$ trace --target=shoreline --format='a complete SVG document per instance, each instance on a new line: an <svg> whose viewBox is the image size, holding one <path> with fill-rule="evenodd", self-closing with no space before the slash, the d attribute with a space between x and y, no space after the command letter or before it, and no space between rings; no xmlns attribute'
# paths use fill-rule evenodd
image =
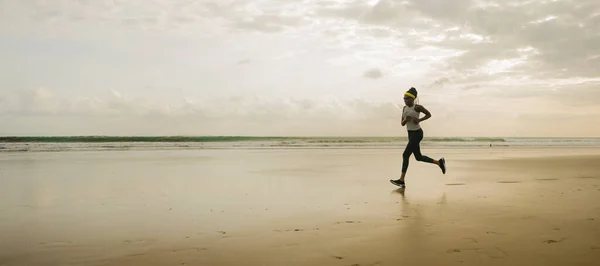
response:
<svg viewBox="0 0 600 266"><path fill-rule="evenodd" d="M0 153L39 152L93 151L106 151L177 150L290 150L350 150L354 149L361 150L393 150L404 149L407 141L399 142L373 143L297 143L293 144L276 142L221 142L199 143L182 143L178 142L174 143L164 142L119 142L97 143L0 143ZM466 150L472 149L477 150L499 151L512 149L516 150L549 149L573 149L577 150L594 149L600 148L600 142L598 145L592 144L571 145L562 143L556 144L536 144L522 143L496 144L490 145L486 143L450 142L451 143L422 141L421 144L421 149Z"/></svg>

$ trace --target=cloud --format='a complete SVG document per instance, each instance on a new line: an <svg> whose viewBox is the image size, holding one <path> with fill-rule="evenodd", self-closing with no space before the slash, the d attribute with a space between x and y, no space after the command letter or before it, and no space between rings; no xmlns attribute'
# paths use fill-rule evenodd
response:
<svg viewBox="0 0 600 266"><path fill-rule="evenodd" d="M575 80L571 83L563 83L557 82L553 85L540 88L537 97L539 97L545 94L557 103L556 106L564 105L565 106L584 108L600 108L598 100L600 97L600 78L592 79Z"/></svg>
<svg viewBox="0 0 600 266"><path fill-rule="evenodd" d="M436 80L427 87L442 87L446 84L452 81L447 77L443 77Z"/></svg>
<svg viewBox="0 0 600 266"><path fill-rule="evenodd" d="M588 0L574 1L483 1L387 0L371 1L213 0L197 1L145 0L112 1L63 0L59 1L0 1L0 32L8 58L2 67L9 77L0 84L0 116L13 118L54 117L53 121L64 121L69 116L91 121L123 119L121 126L133 128L137 120L154 120L175 127L169 119L180 121L182 127L191 121L201 123L203 128L245 130L246 126L259 133L258 125L279 132L297 132L304 127L324 132L337 123L351 125L334 130L370 132L367 125L380 129L398 115L395 103L388 99L397 95L397 88L414 86L419 89L422 103L434 112L437 123L428 124L428 133L457 134L462 130L482 134L530 128L528 122L511 120L535 118L554 126L553 118L568 114L581 119L597 114L600 72L600 2ZM474 110L478 113L467 121L457 118ZM503 114L507 107L522 116ZM216 93L222 98L208 98L209 93ZM334 98L318 98L329 92ZM26 91L41 84L48 87ZM384 100L371 102L370 97ZM398 130L392 125L385 130ZM155 87L154 94L146 86ZM486 119L495 120L490 126Z"/></svg>
<svg viewBox="0 0 600 266"><path fill-rule="evenodd" d="M269 33L282 31L288 28L292 28L299 25L301 21L300 17L287 16L283 16L277 14L273 15L261 15L238 19L232 20L232 25L237 28L243 30L252 30L256 31Z"/></svg>
<svg viewBox="0 0 600 266"><path fill-rule="evenodd" d="M378 79L382 77L383 75L380 69L376 68L371 68L373 69L366 70L363 74L364 77L371 79Z"/></svg>
<svg viewBox="0 0 600 266"><path fill-rule="evenodd" d="M407 8L408 7L398 1L388 0L382 0L378 1L374 4L370 4L369 1L356 1L339 2L331 4L322 5L317 12L318 14L331 17L355 20L361 23L369 24L377 26L383 25L388 26L403 25L415 18L415 14L410 12Z"/></svg>
<svg viewBox="0 0 600 266"><path fill-rule="evenodd" d="M240 60L236 63L239 65L243 65L252 63L252 60L250 59L242 59L244 60Z"/></svg>
<svg viewBox="0 0 600 266"><path fill-rule="evenodd" d="M61 94L45 88L0 95L0 116L6 123L2 134L9 135L20 134L24 135L39 134L39 126L53 120L52 126L45 129L42 134L78 135L83 134L135 134L242 135L398 135L403 129L399 123L402 105L401 101L385 100L371 100L363 97L345 98L334 97L306 98L255 96L239 96L206 98L185 98L170 103L129 96L116 90L109 90L104 95L82 96ZM482 95L443 93L432 93L420 88L421 101L433 114L433 118L424 124L428 136L511 136L518 131L522 135L587 136L599 133L600 127L589 127L582 131L580 126L587 121L596 121L600 115L600 108L589 100L599 96L597 83L588 82L576 91L560 88L553 94L544 94L540 89L538 97L519 93L536 91L520 91L516 88L495 91L501 95L513 95L513 97L499 97L490 93ZM559 130L550 130L564 117L568 118L570 127ZM470 114L466 120L464 113ZM584 104L587 99L591 104ZM488 123L491 118L495 123Z"/></svg>
<svg viewBox="0 0 600 266"><path fill-rule="evenodd" d="M551 77L596 77L600 70L600 65L593 56L600 54L600 37L597 33L598 20L592 15L600 9L600 4L596 1L578 1L577 4L563 1L530 1L523 5L500 4L496 6L482 7L472 7L465 12L448 12L445 16L431 11L427 6L421 7L418 11L450 26L458 26L463 35L470 34L487 39L489 42L477 42L465 45L454 45L450 42L431 43L443 47L449 47L468 51L462 56L457 58L452 67L465 70L481 67L495 60L504 60L523 61L508 68L513 68L517 71L542 78ZM524 8L530 11L525 12Z"/></svg>
<svg viewBox="0 0 600 266"><path fill-rule="evenodd" d="M182 99L175 103L163 103L140 98L125 97L119 91L110 90L106 97L60 96L45 88L38 88L0 97L3 104L0 108L0 115L17 115L21 116L38 115L69 115L94 117L99 116L163 116L167 117L190 116L202 117L208 119L246 119L259 121L302 120L324 120L387 119L397 117L399 113L395 103L371 101L360 98L341 100L332 97L317 99L280 98L237 96L205 99L201 100L189 98Z"/></svg>
<svg viewBox="0 0 600 266"><path fill-rule="evenodd" d="M0 1L0 23L0 30L18 32L25 30L33 33L40 34L51 29L54 34L75 34L90 28L102 31L112 29L154 32L185 33L204 34L222 34L224 29L239 31L250 31L270 33L280 32L298 26L304 22L302 6L292 1L257 1L243 0L221 1L184 1L154 0L150 1L136 0L121 1L103 0L94 1L66 0L50 4L45 1ZM292 12L286 10L297 10Z"/></svg>
<svg viewBox="0 0 600 266"><path fill-rule="evenodd" d="M529 76L540 79L553 78L597 77L600 72L600 36L596 33L600 25L600 2L591 0L577 1L528 1L520 3L508 2L487 3L480 1L461 0L448 2L431 0L407 1L380 0L374 5L370 5L365 1L351 1L340 4L321 7L320 14L341 19L367 27L377 25L379 31L386 31L390 34L378 34L384 38L390 35L400 39L407 47L414 48L429 46L462 53L437 66L440 73L449 72L456 75L471 75L488 76L492 79L508 71L514 76Z"/></svg>

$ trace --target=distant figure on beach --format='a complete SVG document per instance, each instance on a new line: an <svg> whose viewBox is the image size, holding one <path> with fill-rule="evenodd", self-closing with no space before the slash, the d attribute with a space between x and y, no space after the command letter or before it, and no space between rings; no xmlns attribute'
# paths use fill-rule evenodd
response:
<svg viewBox="0 0 600 266"><path fill-rule="evenodd" d="M441 169L444 175L446 171L446 163L443 157L438 160L435 160L427 156L421 154L420 147L420 143L424 136L422 128L420 126L420 122L428 119L431 117L431 113L423 106L415 103L417 96L417 90L412 86L404 95L405 106L403 107L403 111L401 125L407 127L408 135L408 143L404 151L401 177L396 180L390 180L393 184L401 187L405 187L405 177L409 164L409 159L412 153L414 154L417 161L430 163L438 165ZM425 117L419 118L420 113L424 113Z"/></svg>

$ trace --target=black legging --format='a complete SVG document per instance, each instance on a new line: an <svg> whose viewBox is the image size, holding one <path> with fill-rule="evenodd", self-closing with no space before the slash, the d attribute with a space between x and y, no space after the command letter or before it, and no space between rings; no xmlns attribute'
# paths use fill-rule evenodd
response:
<svg viewBox="0 0 600 266"><path fill-rule="evenodd" d="M405 173L408 168L410 155L414 153L416 160L419 161L432 163L434 160L427 156L421 154L420 147L420 143L423 138L423 130L421 129L412 131L408 131L408 138L409 140L407 145L403 154L403 159L402 172Z"/></svg>

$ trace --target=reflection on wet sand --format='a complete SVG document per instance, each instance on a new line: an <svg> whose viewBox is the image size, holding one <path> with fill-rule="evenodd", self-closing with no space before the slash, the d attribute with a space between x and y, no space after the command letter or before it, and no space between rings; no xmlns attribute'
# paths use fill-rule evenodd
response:
<svg viewBox="0 0 600 266"><path fill-rule="evenodd" d="M423 265L594 265L600 258L600 178L596 163L600 157L587 154L583 157L545 158L545 154L555 154L551 149L541 150L538 157L511 159L491 158L485 151L469 150L449 158L454 168L445 175L427 164L411 163L406 189L396 188L387 181L399 171L401 151L379 150L281 150L259 151L245 150L88 152L52 153L16 153L0 155L1 180L0 191L0 265L241 265Z"/></svg>

